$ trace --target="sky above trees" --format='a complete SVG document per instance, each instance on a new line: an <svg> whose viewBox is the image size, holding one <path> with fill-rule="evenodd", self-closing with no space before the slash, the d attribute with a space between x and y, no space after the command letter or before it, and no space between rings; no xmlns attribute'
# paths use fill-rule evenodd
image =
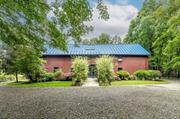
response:
<svg viewBox="0 0 180 119"><path fill-rule="evenodd" d="M108 12L110 16L110 19L107 21L102 20L98 19L98 11L96 10L93 11L93 19L92 21L87 23L88 25L92 25L94 27L94 31L85 36L86 38L90 38L98 36L102 33L107 33L111 35L117 35L122 37L122 38L127 34L130 23L131 20L136 17L136 16L138 12L142 7L143 3L144 0L105 0L105 2L108 8ZM90 0L92 5L96 4L96 0Z"/></svg>

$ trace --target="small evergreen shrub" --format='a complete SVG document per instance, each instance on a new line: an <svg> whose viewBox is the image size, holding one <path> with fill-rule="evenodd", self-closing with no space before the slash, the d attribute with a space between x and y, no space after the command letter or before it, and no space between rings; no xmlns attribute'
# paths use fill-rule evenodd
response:
<svg viewBox="0 0 180 119"><path fill-rule="evenodd" d="M77 86L81 86L87 78L88 76L88 63L87 58L81 57L77 57L73 60L72 65L72 77L73 85Z"/></svg>
<svg viewBox="0 0 180 119"><path fill-rule="evenodd" d="M54 72L47 72L49 73L45 72L44 73L42 77L44 78L39 79L38 82L45 82L50 81L57 80L61 77L62 73L62 70L60 69L58 69Z"/></svg>
<svg viewBox="0 0 180 119"><path fill-rule="evenodd" d="M149 79L153 80L160 79L162 75L160 71L156 70L148 70L149 74Z"/></svg>
<svg viewBox="0 0 180 119"><path fill-rule="evenodd" d="M150 76L149 72L147 71L149 70L139 70L135 72L134 73L133 75L137 77L137 79L143 80L147 80Z"/></svg>
<svg viewBox="0 0 180 119"><path fill-rule="evenodd" d="M44 78L39 81L40 82L42 82L53 81L54 75L54 73L50 72L49 73L45 73Z"/></svg>
<svg viewBox="0 0 180 119"><path fill-rule="evenodd" d="M100 86L104 86L111 85L111 81L114 79L113 74L113 59L111 57L107 56L103 56L100 58L98 58L96 63L97 71L98 77L97 75L98 81Z"/></svg>
<svg viewBox="0 0 180 119"><path fill-rule="evenodd" d="M127 80L131 77L130 76L129 72L125 71L118 71L117 73L120 79L123 80Z"/></svg>
<svg viewBox="0 0 180 119"><path fill-rule="evenodd" d="M157 70L139 70L135 72L134 75L135 76L139 79L142 80L154 80L162 78L161 77L161 72Z"/></svg>

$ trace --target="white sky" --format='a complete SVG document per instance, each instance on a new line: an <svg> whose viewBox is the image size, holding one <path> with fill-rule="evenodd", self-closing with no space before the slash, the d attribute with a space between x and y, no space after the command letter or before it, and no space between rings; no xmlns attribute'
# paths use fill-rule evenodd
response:
<svg viewBox="0 0 180 119"><path fill-rule="evenodd" d="M108 8L108 12L110 16L110 19L107 21L103 21L105 20L98 19L98 11L95 9L94 8L93 15L93 21L87 23L85 24L90 25L94 27L94 31L85 36L85 38L90 38L98 36L102 33L107 33L113 36L116 35L121 36L123 38L127 34L130 23L131 20L136 17L137 13L138 13L138 9L132 5L124 4L125 5L119 4L114 4L106 3L106 4Z"/></svg>

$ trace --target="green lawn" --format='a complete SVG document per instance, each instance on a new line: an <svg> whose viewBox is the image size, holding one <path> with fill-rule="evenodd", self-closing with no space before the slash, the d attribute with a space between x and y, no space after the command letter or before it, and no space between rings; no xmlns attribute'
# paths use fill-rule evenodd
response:
<svg viewBox="0 0 180 119"><path fill-rule="evenodd" d="M111 83L111 84L115 86L122 85L141 85L154 84L166 84L169 82L162 80L158 81L154 81L140 80L124 80L126 81L122 80L124 81L115 81Z"/></svg>
<svg viewBox="0 0 180 119"><path fill-rule="evenodd" d="M22 88L26 88L37 87L43 88L44 87L67 87L72 86L72 81L53 81L49 82L40 82L34 83L24 82L20 82L18 83L12 82L6 85L10 86Z"/></svg>

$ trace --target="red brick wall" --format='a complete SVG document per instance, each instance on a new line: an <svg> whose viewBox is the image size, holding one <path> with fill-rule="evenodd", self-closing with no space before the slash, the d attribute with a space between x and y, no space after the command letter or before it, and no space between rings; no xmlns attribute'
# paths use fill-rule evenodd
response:
<svg viewBox="0 0 180 119"><path fill-rule="evenodd" d="M71 58L69 57L45 57L44 59L46 60L45 67L45 69L49 72L50 72L54 71L54 67L57 67L62 68L63 72L65 73L69 73L71 69L70 66L71 68Z"/></svg>
<svg viewBox="0 0 180 119"><path fill-rule="evenodd" d="M148 58L146 57L123 57L122 60L122 62L118 62L119 66L123 68L123 70L125 70L132 74L133 73L138 70L141 69L148 69Z"/></svg>
<svg viewBox="0 0 180 119"><path fill-rule="evenodd" d="M122 69L127 71L132 74L134 72L137 70L142 69L148 69L148 57L129 57L117 58L115 57L113 62L114 64L114 71L117 72L119 67L123 68ZM45 67L49 72L54 70L54 67L58 67L62 68L64 73L69 73L71 69L71 58L69 57L45 57L46 62ZM96 58L91 58L88 60L89 64L95 64L96 62ZM122 59L122 61L120 60L118 59Z"/></svg>

